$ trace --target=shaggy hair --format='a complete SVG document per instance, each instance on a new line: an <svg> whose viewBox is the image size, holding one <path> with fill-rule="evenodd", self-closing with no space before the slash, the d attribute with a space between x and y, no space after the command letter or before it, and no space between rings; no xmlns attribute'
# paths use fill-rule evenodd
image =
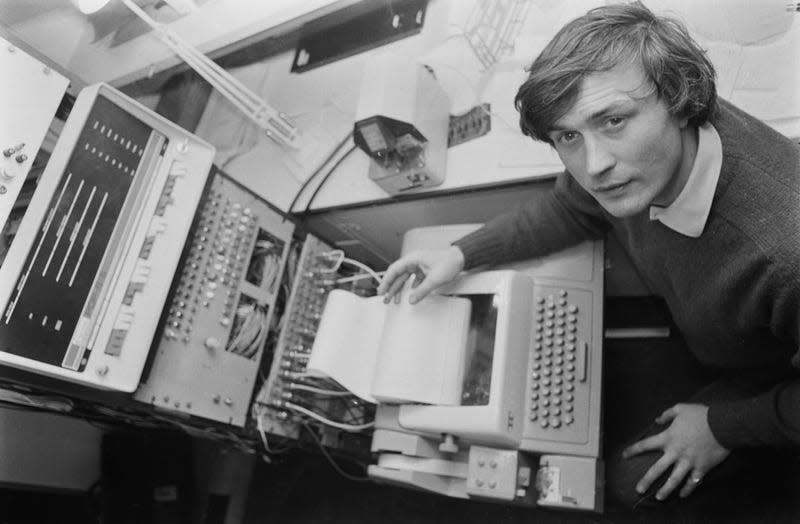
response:
<svg viewBox="0 0 800 524"><path fill-rule="evenodd" d="M639 64L661 100L665 101L671 115L687 119L691 126L700 126L706 122L716 107L715 70L705 53L692 38L684 26L676 20L655 15L639 2L629 4L611 5L594 9L564 26L548 44L530 67L528 79L521 86L515 98L515 105L520 114L520 125L523 133L535 139L552 144L548 134L556 123L575 103L582 80L586 75L607 71L621 64Z"/></svg>

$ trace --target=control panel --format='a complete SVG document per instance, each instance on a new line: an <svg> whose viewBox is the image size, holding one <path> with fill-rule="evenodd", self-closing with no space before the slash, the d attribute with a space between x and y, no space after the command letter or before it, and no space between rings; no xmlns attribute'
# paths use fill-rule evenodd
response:
<svg viewBox="0 0 800 524"><path fill-rule="evenodd" d="M267 336L273 327L274 311L294 227L262 199L219 171L215 171L195 219L194 228L175 277L147 371L135 396L137 400L167 409L244 427Z"/></svg>
<svg viewBox="0 0 800 524"><path fill-rule="evenodd" d="M323 439L341 429L355 432L372 425L368 420L374 416L367 404L331 381L308 373L306 369L325 303L331 290L340 287L358 293L374 293L375 283L362 289L359 284L373 278L368 274L353 274L343 268L344 254L312 235L308 235L300 253L291 292L284 315L283 326L273 354L269 375L256 397L254 410L263 433L294 439L298 438L303 425L308 423L321 428L334 428L332 432L322 434ZM338 445L334 438L329 444ZM362 265L354 261L348 261L352 264Z"/></svg>
<svg viewBox="0 0 800 524"><path fill-rule="evenodd" d="M79 94L0 269L0 362L91 386L130 392L136 390L167 293L209 171L215 150L211 146L105 84L87 87Z"/></svg>

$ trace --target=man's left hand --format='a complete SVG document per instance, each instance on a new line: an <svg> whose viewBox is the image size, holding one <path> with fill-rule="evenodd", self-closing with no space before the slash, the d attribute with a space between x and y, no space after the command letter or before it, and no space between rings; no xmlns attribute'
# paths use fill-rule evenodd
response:
<svg viewBox="0 0 800 524"><path fill-rule="evenodd" d="M730 451L719 444L711 432L707 420L708 406L696 404L677 404L662 413L655 421L660 424L671 423L667 429L660 433L637 442L623 450L623 457L627 458L647 451L662 450L663 454L651 467L639 481L636 487L638 493L645 493L653 482L672 466L672 470L667 480L655 495L658 500L664 500L683 482L680 497L686 497L695 489L705 475L729 455Z"/></svg>

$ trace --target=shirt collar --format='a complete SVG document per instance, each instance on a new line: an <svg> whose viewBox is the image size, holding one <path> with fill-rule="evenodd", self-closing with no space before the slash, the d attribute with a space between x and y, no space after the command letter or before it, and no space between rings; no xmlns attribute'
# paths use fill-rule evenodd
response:
<svg viewBox="0 0 800 524"><path fill-rule="evenodd" d="M694 162L687 181L682 191L668 207L650 206L650 220L658 220L668 227L679 233L696 238L702 234L709 215L713 198L720 173L722 162L722 146L720 138L716 130L709 122L698 128L698 147Z"/></svg>

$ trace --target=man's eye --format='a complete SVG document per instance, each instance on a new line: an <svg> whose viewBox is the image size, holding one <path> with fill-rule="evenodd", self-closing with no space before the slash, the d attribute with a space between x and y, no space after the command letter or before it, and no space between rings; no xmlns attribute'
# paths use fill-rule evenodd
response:
<svg viewBox="0 0 800 524"><path fill-rule="evenodd" d="M616 116L608 118L607 123L608 127L620 127L625 122L625 118L623 117Z"/></svg>
<svg viewBox="0 0 800 524"><path fill-rule="evenodd" d="M568 131L559 135L558 141L564 144L568 144L576 140L578 136L578 132Z"/></svg>

